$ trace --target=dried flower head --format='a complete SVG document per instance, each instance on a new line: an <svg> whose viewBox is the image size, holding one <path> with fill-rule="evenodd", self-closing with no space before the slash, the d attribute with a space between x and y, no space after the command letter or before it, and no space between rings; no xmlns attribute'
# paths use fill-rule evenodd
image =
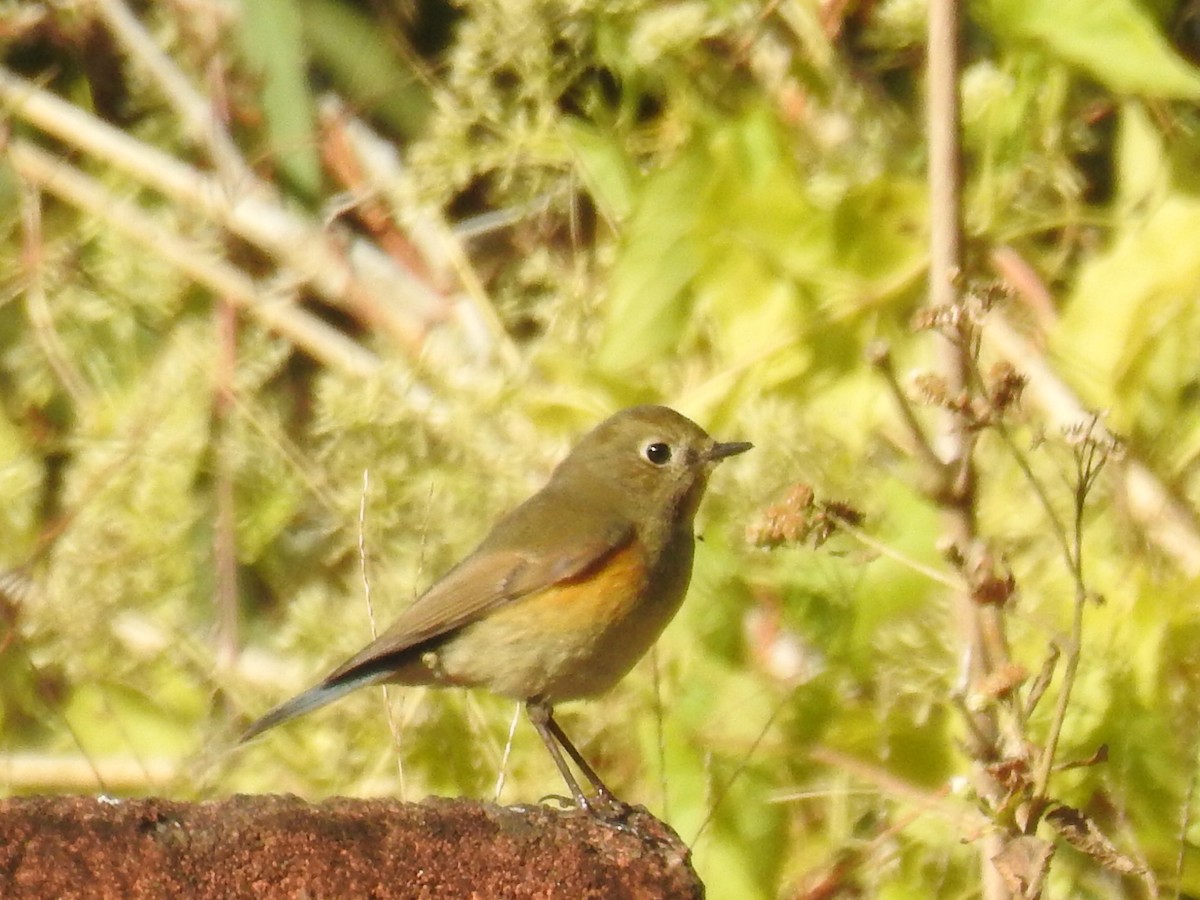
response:
<svg viewBox="0 0 1200 900"><path fill-rule="evenodd" d="M809 532L809 514L813 510L815 495L811 487L805 484L794 484L789 488L782 501L768 506L756 520L747 527L746 540L755 546L772 547L803 540Z"/></svg>
<svg viewBox="0 0 1200 900"><path fill-rule="evenodd" d="M941 407L947 405L948 391L945 379L938 375L928 372L919 372L913 375L911 383L913 392L917 401L928 406Z"/></svg>
<svg viewBox="0 0 1200 900"><path fill-rule="evenodd" d="M1008 361L1000 361L993 365L988 373L987 384L988 400L993 414L1000 417L1019 403L1028 379L1020 373Z"/></svg>
<svg viewBox="0 0 1200 900"><path fill-rule="evenodd" d="M840 501L818 501L812 488L805 484L796 484L789 488L783 500L766 508L758 520L747 527L746 540L756 546L769 547L808 541L815 547L821 546L843 525L858 526L864 519L863 513L848 503Z"/></svg>

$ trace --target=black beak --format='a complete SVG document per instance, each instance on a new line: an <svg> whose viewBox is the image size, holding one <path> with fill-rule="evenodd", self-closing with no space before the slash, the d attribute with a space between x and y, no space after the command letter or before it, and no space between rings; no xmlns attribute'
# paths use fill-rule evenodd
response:
<svg viewBox="0 0 1200 900"><path fill-rule="evenodd" d="M708 451L707 458L708 461L718 461L727 457L743 453L752 448L753 444L749 442L728 442L722 443L718 442Z"/></svg>

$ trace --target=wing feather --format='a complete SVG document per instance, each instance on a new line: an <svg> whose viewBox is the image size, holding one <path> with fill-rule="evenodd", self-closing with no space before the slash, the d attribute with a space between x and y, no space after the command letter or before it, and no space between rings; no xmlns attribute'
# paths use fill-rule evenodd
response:
<svg viewBox="0 0 1200 900"><path fill-rule="evenodd" d="M329 675L324 682L328 684L345 678L379 660L390 658L454 632L496 609L561 582L570 580L589 570L602 559L625 546L633 539L635 532L631 524L624 523L593 536L592 540L577 540L569 544L557 543L550 564L544 556L516 549L488 549L486 544L453 569L403 612L387 631Z"/></svg>

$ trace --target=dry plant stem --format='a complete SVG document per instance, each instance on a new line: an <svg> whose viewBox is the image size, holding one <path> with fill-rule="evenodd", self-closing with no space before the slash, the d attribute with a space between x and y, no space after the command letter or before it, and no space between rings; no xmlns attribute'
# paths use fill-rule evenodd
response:
<svg viewBox="0 0 1200 900"><path fill-rule="evenodd" d="M1077 448L1073 531L1069 559L1072 576L1075 582L1075 597L1070 638L1066 648L1063 679L1050 728L1039 760L1034 782L1034 798L1045 798L1049 779L1068 708L1081 654L1083 631L1083 618L1088 595L1083 577L1082 558L1083 519L1087 497L1105 463L1105 452L1089 441ZM1035 828L1039 816L1031 816L1030 829ZM1092 427L1096 427L1098 419L1093 416Z"/></svg>
<svg viewBox="0 0 1200 900"><path fill-rule="evenodd" d="M121 0L92 0L92 4L101 18L127 54L145 68L184 125L186 131L194 142L204 148L227 184L232 186L251 184L254 177L226 130L215 115L209 102L192 85L170 58L156 43L137 18Z"/></svg>
<svg viewBox="0 0 1200 900"><path fill-rule="evenodd" d="M959 88L959 5L957 0L930 0L928 12L927 134L929 145L929 183L931 218L929 304L935 309L960 307L956 281L962 269L961 166ZM942 501L947 536L952 545L965 551L976 539L973 443L962 416L947 410L943 418L944 450L941 457L956 476L952 494ZM998 609L978 606L967 591L957 591L955 599L971 688L1008 659L1003 620ZM994 802L1000 795L999 788L984 770L984 765L994 754L998 726L994 709L986 708L972 715L972 729L984 737L969 749L973 758L973 779L980 794ZM971 348L963 326L957 335L938 335L939 370L952 397L968 387ZM992 862L1002 848L1000 833L987 833L980 842L982 895L987 900L1007 898L1011 895Z"/></svg>
<svg viewBox="0 0 1200 900"><path fill-rule="evenodd" d="M809 759L831 769L838 769L859 780L871 785L877 790L897 800L912 804L922 811L931 811L951 822L963 836L983 832L990 824L988 819L967 801L955 797L944 789L934 792L898 777L884 768L828 746L816 745L809 750ZM788 802L789 798L784 795L777 798L772 798L772 802Z"/></svg>
<svg viewBox="0 0 1200 900"><path fill-rule="evenodd" d="M652 711L655 725L655 742L658 772L658 783L661 799L661 817L665 822L671 819L670 813L668 771L666 756L666 739L664 728L667 713L663 698L664 688L657 650L657 645L652 645L649 654L649 661L651 672L653 703Z"/></svg>
<svg viewBox="0 0 1200 900"><path fill-rule="evenodd" d="M235 477L229 428L235 390L235 375L237 364L237 332L236 307L228 300L219 300L214 309L217 337L216 343L217 361L215 368L214 401L216 472L215 484L216 500L216 516L213 541L214 560L216 571L215 583L216 623L215 627L216 663L219 671L231 671L239 652L239 625L234 482Z"/></svg>
<svg viewBox="0 0 1200 900"><path fill-rule="evenodd" d="M958 86L959 13L957 0L930 0L928 15L927 106L927 133L929 156L929 185L931 214L929 303L937 308L958 305L954 279L960 274L962 234L960 202L961 158L959 135L960 120ZM961 381L965 367L951 366L956 372ZM957 360L957 351L951 348L952 363Z"/></svg>
<svg viewBox="0 0 1200 900"><path fill-rule="evenodd" d="M837 529L849 535L868 548L927 578L933 582L951 590L963 590L962 580L949 577L941 571L925 564L899 551L846 521L838 521Z"/></svg>
<svg viewBox="0 0 1200 900"><path fill-rule="evenodd" d="M958 72L959 19L956 0L930 0L928 12L927 137L929 144L929 165L928 176L931 210L929 304L933 309L950 309L960 305L955 283L961 271L961 240ZM960 416L949 410L943 413L942 454L935 454L941 475L944 470L957 471L962 475L952 491L940 492L950 544L965 550L975 537L973 473L971 463L972 447ZM952 397L967 387L969 369L964 359L965 341L936 332L938 368ZM972 678L981 673L982 657L975 606L964 590L956 592L964 650L969 654Z"/></svg>
<svg viewBox="0 0 1200 900"><path fill-rule="evenodd" d="M929 184L931 200L931 247L929 303L935 308L960 308L956 281L961 271L961 210L958 78L959 21L957 0L932 0L929 7L928 130L930 149ZM973 459L973 437L961 414L947 409L943 419L943 465L953 474L949 492L941 499L949 541L964 551L977 537L975 515L976 493ZM966 650L970 663L969 676L973 682L1009 661L1001 613L993 607L976 604L965 592L959 592L958 603ZM964 323L949 335L938 334L939 369L952 397L969 388L972 368L970 326ZM993 713L980 712L976 724L984 734L996 732ZM984 754L993 748L977 748Z"/></svg>
<svg viewBox="0 0 1200 900"><path fill-rule="evenodd" d="M937 454L925 433L899 381L890 353L886 347L876 345L870 352L871 362L883 376L899 411L913 447L927 470L936 476L935 494L945 493L944 484L948 477L948 469Z"/></svg>
<svg viewBox="0 0 1200 900"><path fill-rule="evenodd" d="M1178 900L1181 895L1181 888L1189 845L1187 836L1191 823L1191 817L1190 813L1197 789L1197 781L1200 776L1195 761L1191 770L1181 811L1178 831L1179 841L1175 864L1174 881L1176 886L1174 896Z"/></svg>
<svg viewBox="0 0 1200 900"><path fill-rule="evenodd" d="M37 342L60 383L77 406L85 406L90 400L92 393L89 385L73 362L70 353L62 342L55 328L43 276L43 246L41 222L41 191L35 186L26 183L21 192L22 234L22 282L28 316Z"/></svg>
<svg viewBox="0 0 1200 900"><path fill-rule="evenodd" d="M1057 643L1052 642L1043 661L1042 668L1030 687L1023 705L1019 712L1019 726L1023 729L1049 687L1061 653L1061 649Z"/></svg>
<svg viewBox="0 0 1200 900"><path fill-rule="evenodd" d="M1035 801L1046 801L1049 777L1052 771L1057 748L1065 720L1081 654L1083 617L1087 594L1077 587L1072 617L1071 635L1065 649L1063 678L1050 727L1039 759L1034 781L1033 794ZM1032 833L1036 828L1040 815L1030 815L1027 832Z"/></svg>
<svg viewBox="0 0 1200 900"><path fill-rule="evenodd" d="M446 317L446 300L379 253L350 238L340 241L311 222L283 207L272 189L260 181L230 186L112 127L49 92L6 71L0 69L0 100L13 116L123 172L180 205L210 219L254 245L288 269L329 302L349 310L389 334L400 347L415 357L421 350L426 329ZM371 277L359 277L364 268L372 271Z"/></svg>
<svg viewBox="0 0 1200 900"><path fill-rule="evenodd" d="M377 188L390 203L392 216L396 222L407 227L413 245L421 251L425 265L436 271L448 267L471 302L477 318L500 358L510 367L518 363L518 354L472 264L460 238L452 231L439 211L427 208L408 213L410 205L388 188L404 183L403 166L394 146L379 136L364 122L353 116L334 98L322 102L321 115L326 122L339 122L346 141L367 177L369 186Z"/></svg>
<svg viewBox="0 0 1200 900"><path fill-rule="evenodd" d="M497 773L497 777L494 791L493 802L499 803L506 782L509 762L514 742L516 729L521 719L522 706L519 702L515 706L513 715L511 719Z"/></svg>
<svg viewBox="0 0 1200 900"><path fill-rule="evenodd" d="M166 230L132 203L117 199L96 180L24 140L13 140L6 149L8 162L20 177L87 213L96 216L129 238L149 249L219 296L225 297L250 313L264 326L286 338L317 360L337 370L361 377L371 376L379 372L380 364L376 357L340 332L296 306L290 298L262 299L265 290L238 269L213 256L204 248Z"/></svg>
<svg viewBox="0 0 1200 900"><path fill-rule="evenodd" d="M173 782L179 776L179 761L171 758L136 758L127 755L87 757L80 754L68 754L24 751L0 754L0 783L14 793L29 793L53 785L57 792L93 793L99 784L118 792L143 792L155 786Z"/></svg>
<svg viewBox="0 0 1200 900"><path fill-rule="evenodd" d="M358 521L358 547L360 567L360 574L372 641L379 636L373 603L369 572L366 533L366 515L370 484L369 469L364 469ZM395 746L399 752L401 745L401 732L392 709L389 685L381 685L382 698L388 725ZM397 765L400 800L406 798L406 782L402 753L397 752Z"/></svg>

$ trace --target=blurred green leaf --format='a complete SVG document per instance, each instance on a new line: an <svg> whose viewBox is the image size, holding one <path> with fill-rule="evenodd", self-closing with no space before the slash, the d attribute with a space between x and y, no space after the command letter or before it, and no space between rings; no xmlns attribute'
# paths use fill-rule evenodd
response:
<svg viewBox="0 0 1200 900"><path fill-rule="evenodd" d="M876 179L846 186L835 198L818 194L790 162L791 152L777 124L757 108L742 118L717 127L705 142L689 146L674 162L635 185L633 209L611 277L600 363L616 373L699 346L711 349L721 365L732 367L755 365L758 389L775 387L800 377L818 349L820 365L844 367L857 361L859 351L847 320L898 293L919 270L922 196L907 180ZM804 344L801 337L819 331L824 339ZM835 309L842 321L831 320Z"/></svg>
<svg viewBox="0 0 1200 900"><path fill-rule="evenodd" d="M305 45L314 60L327 68L338 86L350 99L357 110L369 113L385 122L404 138L418 134L430 109L429 90L409 62L397 50L385 29L380 28L377 17L339 0L294 0L298 14L302 20Z"/></svg>
<svg viewBox="0 0 1200 900"><path fill-rule="evenodd" d="M138 746L152 749L151 755L164 758L179 757L194 749L194 740L180 725L180 721L192 718L208 705L206 693L196 691L196 684L184 669L171 667L164 658L154 664L159 687L152 696L134 687L102 679L78 685L63 713L73 730L72 743L77 737L83 751L90 754L102 755L127 751L131 741Z"/></svg>
<svg viewBox="0 0 1200 900"><path fill-rule="evenodd" d="M0 497L8 498L0 512L0 546L4 547L0 555L0 574L6 567L20 564L30 549L30 539L35 533L39 505L42 501L43 471L39 463L39 455L34 452L21 432L0 408Z"/></svg>
<svg viewBox="0 0 1200 900"><path fill-rule="evenodd" d="M1181 99L1200 98L1200 74L1173 50L1143 5L1133 0L987 0L983 6L987 22L1001 34L1037 43L1064 60L1083 69L1113 90L1122 93Z"/></svg>
<svg viewBox="0 0 1200 900"><path fill-rule="evenodd" d="M307 195L316 196L320 188L321 174L313 101L307 76L308 51L304 43L298 0L252 0L242 6L241 27L241 44L250 66L262 75L262 104L270 137L270 150L288 179Z"/></svg>
<svg viewBox="0 0 1200 900"><path fill-rule="evenodd" d="M567 142L577 157L580 171L588 190L606 217L614 223L622 223L631 212L636 174L620 144L614 140L612 135L573 118L565 118L560 126Z"/></svg>
<svg viewBox="0 0 1200 900"><path fill-rule="evenodd" d="M649 177L639 193L637 208L625 231L625 249L612 272L605 314L608 325L598 360L605 369L625 371L648 359L661 357L677 344L688 320L689 306L685 293L703 261L697 239L697 229L710 183L703 158L687 158L670 169Z"/></svg>
<svg viewBox="0 0 1200 900"><path fill-rule="evenodd" d="M1141 108L1131 103L1122 115L1121 196L1123 206L1110 245L1081 266L1075 286L1054 336L1056 350L1071 360L1073 381L1088 391L1091 402L1097 405L1119 401L1112 410L1115 427L1134 436L1171 434L1171 445L1196 446L1200 416L1179 388L1196 377L1194 348L1200 337L1200 316L1193 298L1200 287L1200 257L1181 236L1200 232L1200 197L1179 189L1159 135ZM1168 453L1162 459L1175 466L1176 454Z"/></svg>

